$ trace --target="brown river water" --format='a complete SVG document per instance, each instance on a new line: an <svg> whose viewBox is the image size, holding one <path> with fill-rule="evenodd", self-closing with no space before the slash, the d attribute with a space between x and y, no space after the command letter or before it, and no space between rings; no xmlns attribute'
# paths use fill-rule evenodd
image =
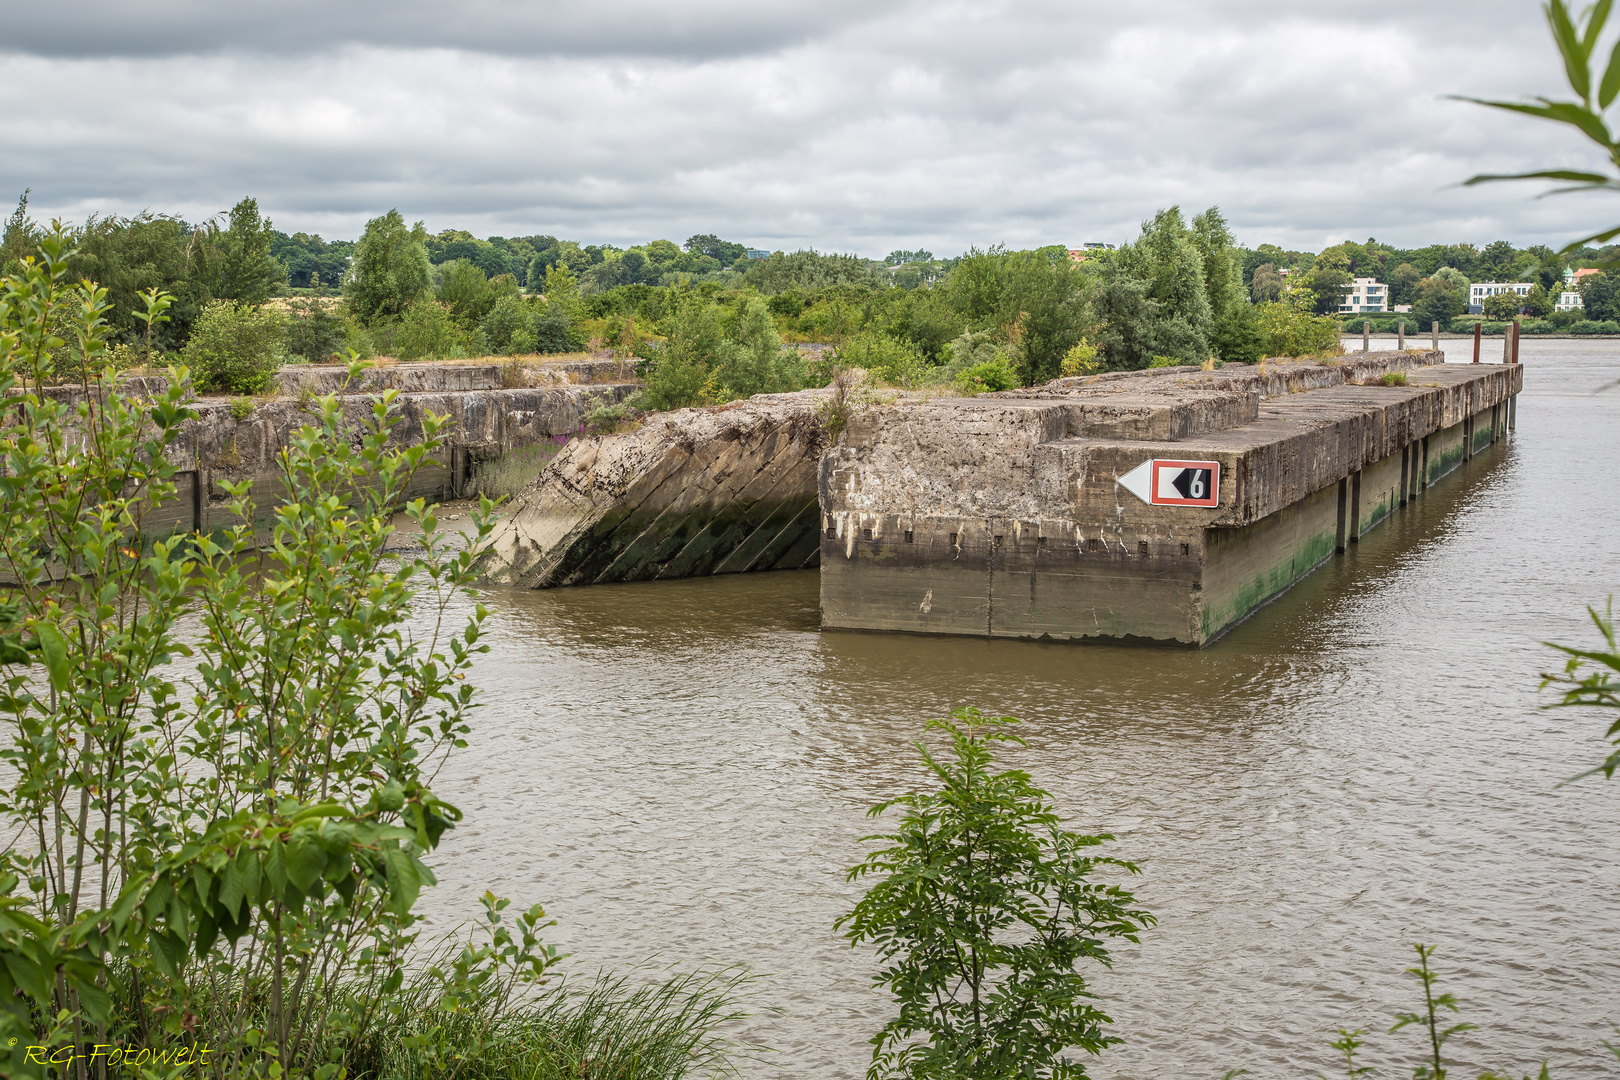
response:
<svg viewBox="0 0 1620 1080"><path fill-rule="evenodd" d="M1093 983L1124 1041L1090 1066L1097 1078L1210 1077L1241 1067L1258 1079L1333 1071L1333 1028L1368 1030L1366 1063L1403 1074L1422 1053L1417 1029L1385 1035L1396 1014L1419 1003L1409 942L1435 943L1443 984L1479 1028L1451 1042L1458 1077L1490 1067L1533 1072L1545 1057L1557 1078L1613 1075L1616 1063L1598 1043L1620 1019L1620 780L1557 784L1602 759L1601 717L1538 710L1537 675L1557 662L1542 640L1594 641L1584 610L1620 587L1620 395L1620 342L1525 340L1516 436L1464 467L1211 647L1195 650L820 632L815 571L549 591L479 590L494 616L475 680L484 693L472 740L437 785L468 817L446 840L424 908L439 931L475 915L482 890L543 903L560 924L549 932L575 972L640 964L746 963L757 975L757 1016L741 1032L774 1050L742 1065L746 1076L848 1078L862 1075L887 1002L871 985L873 955L849 948L832 927L859 894L843 873L858 858L868 804L923 781L910 745L927 719L966 704L1023 718L1028 749L1005 755L1051 790L1074 828L1115 833L1113 853L1141 864L1138 893L1160 923Z"/></svg>

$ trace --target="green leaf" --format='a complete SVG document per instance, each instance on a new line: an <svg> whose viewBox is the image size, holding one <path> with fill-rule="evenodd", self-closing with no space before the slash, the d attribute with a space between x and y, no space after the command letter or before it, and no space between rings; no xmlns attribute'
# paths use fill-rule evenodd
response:
<svg viewBox="0 0 1620 1080"><path fill-rule="evenodd" d="M1479 174L1464 182L1464 187L1490 182L1535 179L1548 179L1602 185L1610 183L1610 178L1602 174L1563 169L1554 169L1515 174Z"/></svg>
<svg viewBox="0 0 1620 1080"><path fill-rule="evenodd" d="M1599 87L1599 107L1606 110L1613 102L1620 91L1620 41L1616 42Z"/></svg>
<svg viewBox="0 0 1620 1080"><path fill-rule="evenodd" d="M31 659L23 643L21 633L0 635L0 664L30 664Z"/></svg>
<svg viewBox="0 0 1620 1080"><path fill-rule="evenodd" d="M398 848L389 848L385 854L386 874L389 886L389 903L396 914L403 918L409 914L420 893L421 882L413 859L404 851Z"/></svg>
<svg viewBox="0 0 1620 1080"><path fill-rule="evenodd" d="M295 835L287 847L286 869L287 877L300 891L308 894L320 878L326 864L327 855L321 845L312 837L305 835Z"/></svg>
<svg viewBox="0 0 1620 1080"><path fill-rule="evenodd" d="M51 685L59 692L65 692L70 684L71 673L68 666L68 652L66 642L58 630L50 624L42 623L35 626L35 633L39 642L43 659L49 673Z"/></svg>
<svg viewBox="0 0 1620 1080"><path fill-rule="evenodd" d="M44 1004L49 1002L51 995L47 980L40 966L21 954L8 949L1 953L6 968L14 983L38 1002Z"/></svg>
<svg viewBox="0 0 1620 1080"><path fill-rule="evenodd" d="M1590 78L1588 64L1588 55L1582 46L1563 0L1550 0L1546 10L1547 17L1565 66L1567 78L1572 89L1584 101L1590 99Z"/></svg>
<svg viewBox="0 0 1620 1080"><path fill-rule="evenodd" d="M1588 16L1581 43L1583 55L1589 59L1610 13L1613 0L1599 0Z"/></svg>
<svg viewBox="0 0 1620 1080"><path fill-rule="evenodd" d="M275 894L279 895L285 888L288 883L285 846L279 840L272 840L264 862L263 870L271 885Z"/></svg>
<svg viewBox="0 0 1620 1080"><path fill-rule="evenodd" d="M218 899L221 906L230 913L232 920L237 919L246 894L246 875L241 864L241 857L228 863L224 872Z"/></svg>
<svg viewBox="0 0 1620 1080"><path fill-rule="evenodd" d="M204 958L213 946L218 936L218 926L210 911L202 911L197 918L197 927L194 940L195 952L199 959Z"/></svg>
<svg viewBox="0 0 1620 1080"><path fill-rule="evenodd" d="M90 1019L98 1024L106 1024L111 1020L113 1010L111 997L90 979L81 978L74 981L80 1004Z"/></svg>
<svg viewBox="0 0 1620 1080"><path fill-rule="evenodd" d="M151 956L161 972L171 978L177 977L180 969L185 961L188 950L186 941L178 935L171 932L155 930L148 935Z"/></svg>

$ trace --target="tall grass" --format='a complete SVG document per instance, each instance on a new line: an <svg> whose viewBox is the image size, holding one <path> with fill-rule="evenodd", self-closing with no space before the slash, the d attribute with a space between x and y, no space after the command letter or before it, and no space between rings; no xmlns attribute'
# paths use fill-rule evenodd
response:
<svg viewBox="0 0 1620 1080"><path fill-rule="evenodd" d="M493 499L515 496L535 480L567 443L569 436L553 436L547 442L515 449L499 458L477 464L467 491L467 498L487 497Z"/></svg>
<svg viewBox="0 0 1620 1080"><path fill-rule="evenodd" d="M721 1030L747 1015L741 1004L750 978L741 968L681 972L653 982L634 982L624 974L603 973L586 980L565 979L533 997L515 1002L499 1015L487 1016L475 1009L444 1017L430 979L405 987L388 1020L375 1026L350 1058L350 1077L395 1080L612 1080L682 1080L686 1078L735 1076L732 1054L745 1049Z"/></svg>

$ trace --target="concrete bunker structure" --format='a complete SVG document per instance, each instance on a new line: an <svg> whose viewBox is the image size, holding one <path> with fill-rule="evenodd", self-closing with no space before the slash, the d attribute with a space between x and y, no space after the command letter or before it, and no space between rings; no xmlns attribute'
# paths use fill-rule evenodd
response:
<svg viewBox="0 0 1620 1080"><path fill-rule="evenodd" d="M1021 391L971 398L901 399L855 412L835 442L826 435L824 391L756 398L717 409L681 411L654 418L639 431L571 444L524 495L479 560L487 580L537 587L639 580L820 565L823 627L1067 640L1134 639L1199 646L1208 643L1509 430L1523 371L1518 365L1446 365L1438 352L1388 352L1209 371L1179 368L1068 379ZM1149 503L1120 483L1149 461L1205 461L1219 478L1205 505Z"/></svg>

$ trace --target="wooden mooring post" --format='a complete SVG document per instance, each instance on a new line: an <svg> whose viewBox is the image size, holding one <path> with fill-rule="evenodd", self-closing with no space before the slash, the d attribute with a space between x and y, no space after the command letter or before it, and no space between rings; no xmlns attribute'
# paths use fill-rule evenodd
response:
<svg viewBox="0 0 1620 1080"><path fill-rule="evenodd" d="M1405 351L1406 347L1405 326L1405 320L1398 321L1397 327L1398 333L1398 342L1397 346L1399 351Z"/></svg>
<svg viewBox="0 0 1620 1080"><path fill-rule="evenodd" d="M1370 320L1364 320L1362 336L1363 338L1361 351L1365 353L1370 352Z"/></svg>
<svg viewBox="0 0 1620 1080"><path fill-rule="evenodd" d="M1477 322L1474 324L1473 347L1473 363L1478 364L1481 358L1482 328L1482 323Z"/></svg>

